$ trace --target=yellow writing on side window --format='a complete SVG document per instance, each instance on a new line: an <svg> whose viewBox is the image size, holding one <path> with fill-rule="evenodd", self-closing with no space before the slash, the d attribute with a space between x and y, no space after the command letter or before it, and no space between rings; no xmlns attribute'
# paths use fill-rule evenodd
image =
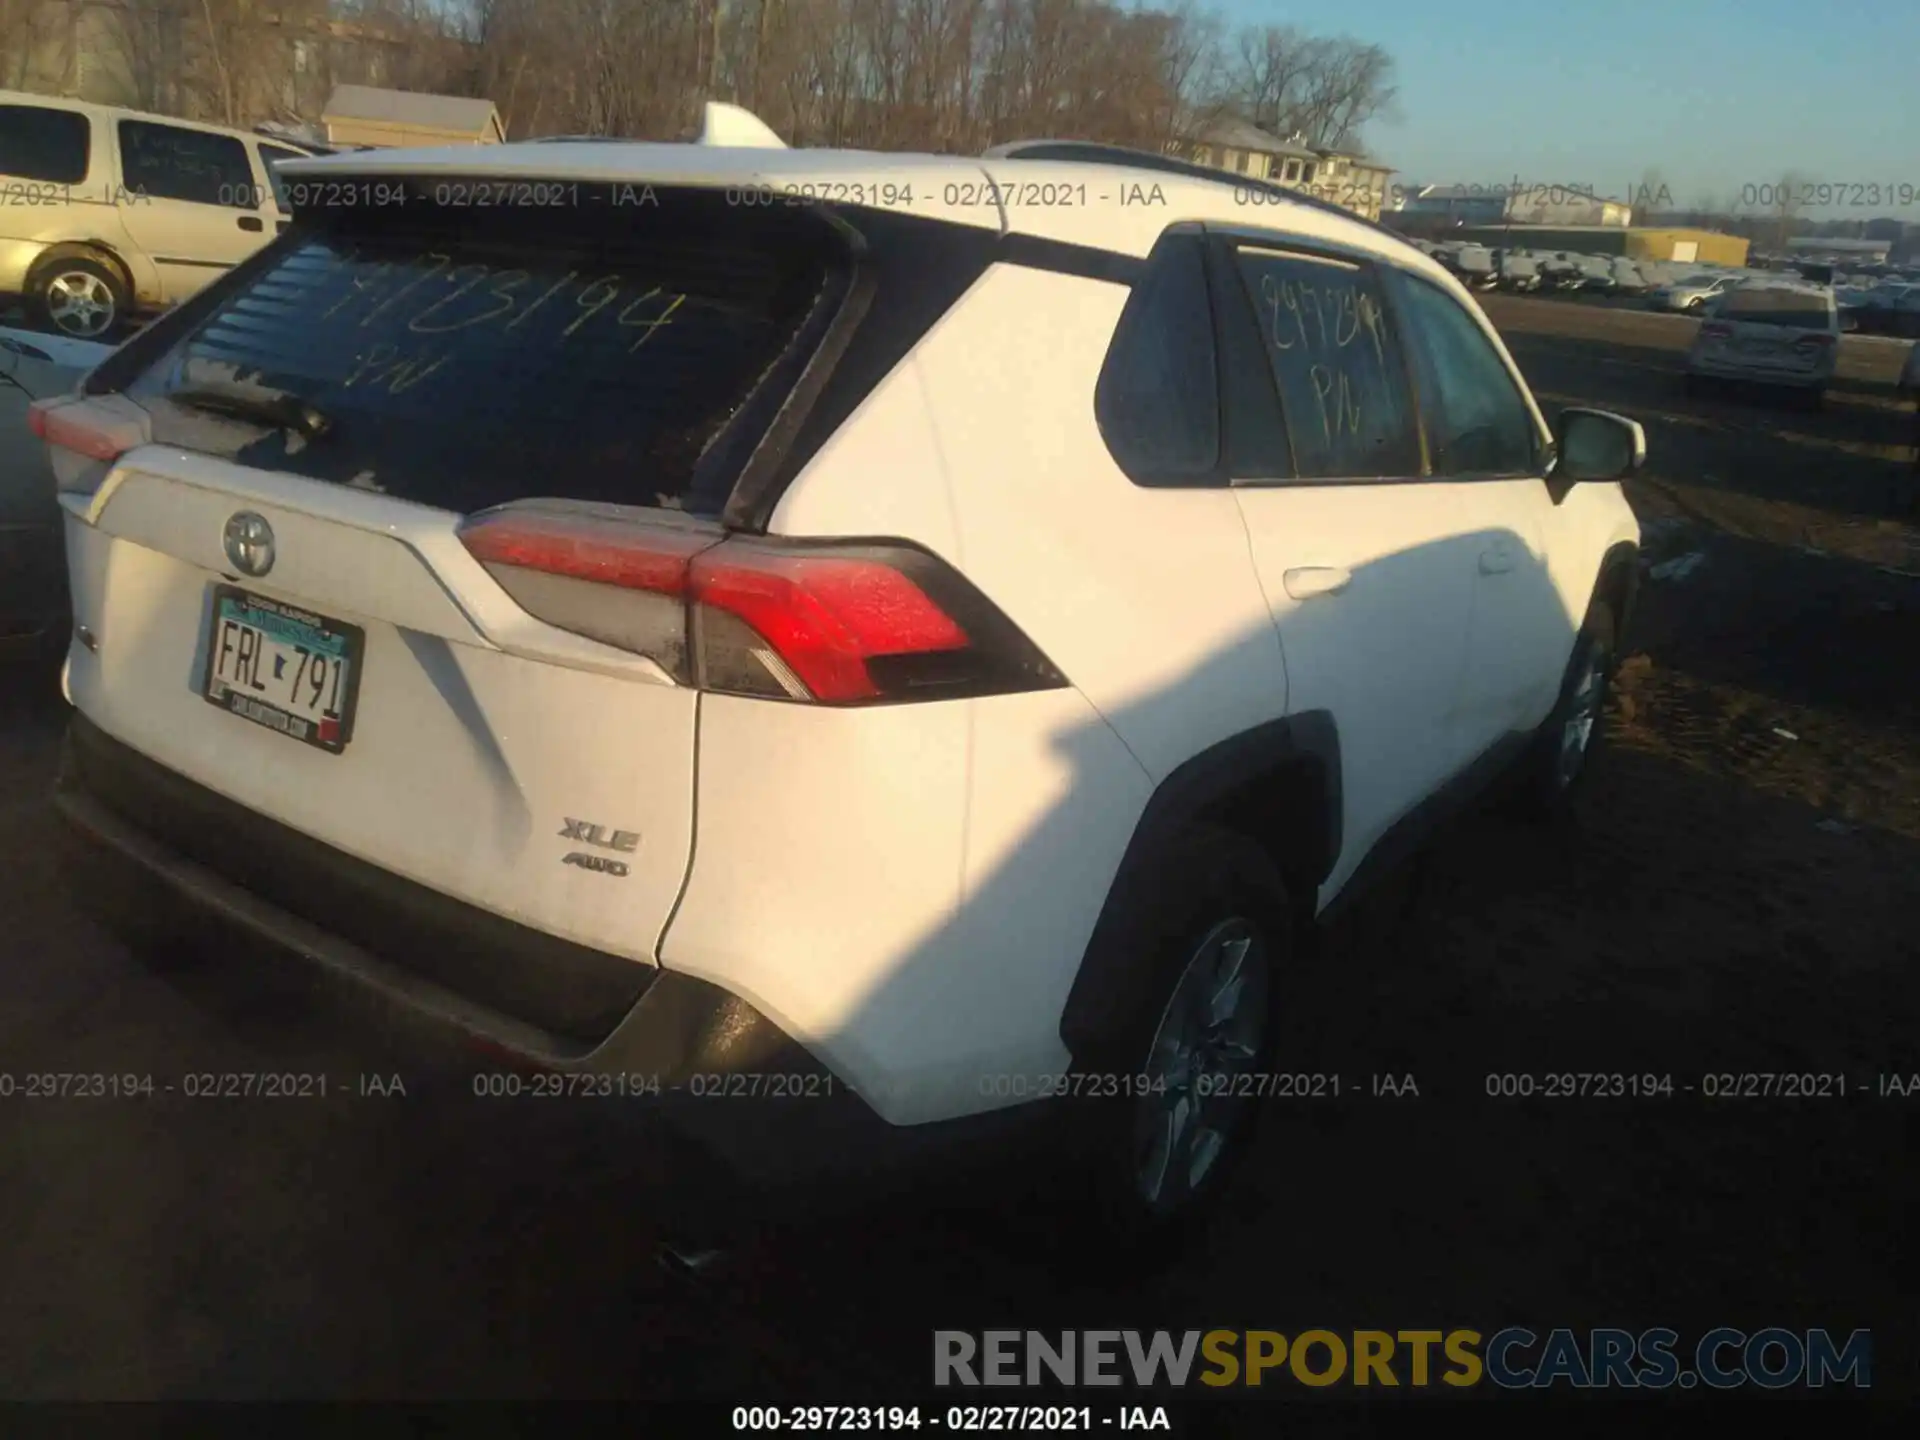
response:
<svg viewBox="0 0 1920 1440"><path fill-rule="evenodd" d="M1345 368L1315 364L1310 367L1309 376L1317 403L1325 437L1330 442L1343 435L1359 437L1362 414L1350 375Z"/></svg>
<svg viewBox="0 0 1920 1440"><path fill-rule="evenodd" d="M1355 282L1317 284L1268 274L1261 276L1261 298L1268 315L1271 344L1281 351L1291 351L1298 343L1310 354L1346 349L1369 333L1378 351L1380 315L1375 299Z"/></svg>
<svg viewBox="0 0 1920 1440"><path fill-rule="evenodd" d="M358 323L363 328L411 294L426 298L425 286L438 279L449 287L407 318L404 328L419 335L448 334L502 321L503 330L515 330L581 280L580 271L570 269L523 305L532 274L523 268L498 269L478 261L451 266L451 257L433 251L403 262L381 261L353 274L344 293L320 318L329 320L363 297L375 301ZM618 275L605 275L580 285L572 297L575 316L560 329L554 343L566 342L604 312L611 312L619 328L640 331L626 350L632 354L673 320L689 297L654 286L642 289ZM381 294L385 284L397 275L411 277L389 293ZM343 257L342 266L351 266L357 257Z"/></svg>
<svg viewBox="0 0 1920 1440"><path fill-rule="evenodd" d="M430 358L426 355L404 356L397 344L379 340L355 357L355 367L342 382L343 388L354 388L364 383L371 389L394 394L404 393L443 367L448 357L444 354Z"/></svg>

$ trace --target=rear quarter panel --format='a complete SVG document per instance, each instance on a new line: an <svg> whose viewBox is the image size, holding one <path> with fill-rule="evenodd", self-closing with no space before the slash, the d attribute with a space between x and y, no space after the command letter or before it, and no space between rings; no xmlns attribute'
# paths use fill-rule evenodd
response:
<svg viewBox="0 0 1920 1440"><path fill-rule="evenodd" d="M1068 677L1072 688L970 701L835 712L710 696L702 701L695 855L686 893L662 945L661 962L736 990L820 1055L895 1124L930 1121L1015 1103L1069 1061L1058 1027L1067 996L1129 840L1159 778L1202 748L1285 713L1286 685L1279 647L1232 492L1137 488L1116 467L1094 422L1094 387L1128 290L1113 284L1005 265L992 267L868 398L788 490L771 519L776 534L897 537L917 542L952 563L1015 621Z"/></svg>
<svg viewBox="0 0 1920 1440"><path fill-rule="evenodd" d="M1156 781L1200 749L1285 713L1287 693L1281 653L1234 496L1226 489L1149 489L1132 484L1117 467L1094 421L1094 389L1128 291L1121 285L1009 265L994 265L879 388L793 486L775 512L772 529L793 535L896 534L920 542L954 564L1021 627L1107 719Z"/></svg>

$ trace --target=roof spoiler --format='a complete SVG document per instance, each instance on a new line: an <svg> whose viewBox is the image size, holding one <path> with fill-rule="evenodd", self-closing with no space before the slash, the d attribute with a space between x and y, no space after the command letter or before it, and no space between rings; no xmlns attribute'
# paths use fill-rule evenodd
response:
<svg viewBox="0 0 1920 1440"><path fill-rule="evenodd" d="M739 148L789 149L773 129L746 109L722 102L707 102L704 107L703 127L694 143L704 146Z"/></svg>

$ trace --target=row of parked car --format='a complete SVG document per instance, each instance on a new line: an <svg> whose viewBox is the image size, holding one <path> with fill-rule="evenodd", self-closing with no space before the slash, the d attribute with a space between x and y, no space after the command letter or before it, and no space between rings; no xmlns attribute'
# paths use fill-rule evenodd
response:
<svg viewBox="0 0 1920 1440"><path fill-rule="evenodd" d="M1471 288L1516 293L1579 293L1593 295L1644 295L1657 281L1648 272L1650 264L1625 257L1565 251L1539 251L1518 247L1494 247L1463 241L1428 242L1415 240L1415 244Z"/></svg>
<svg viewBox="0 0 1920 1440"><path fill-rule="evenodd" d="M1737 288L1757 284L1788 284L1813 283L1831 291L1842 331L1920 339L1920 282L1898 274L1883 277L1837 276L1831 284L1756 270L1714 270L1694 273L1652 289L1646 297L1650 308L1686 314L1707 314L1716 300Z"/></svg>
<svg viewBox="0 0 1920 1440"><path fill-rule="evenodd" d="M1650 309L1699 316L1730 289L1749 282L1809 283L1806 276L1753 268L1694 266L1605 255L1495 247L1472 242L1414 240L1415 244L1472 289L1528 293L1559 293L1643 298ZM1842 331L1920 339L1920 272L1886 271L1832 276L1830 285Z"/></svg>
<svg viewBox="0 0 1920 1440"><path fill-rule="evenodd" d="M1862 276L1849 277L1834 286L1836 301L1850 328L1862 333L1920 339L1920 274L1905 273L1877 278Z"/></svg>

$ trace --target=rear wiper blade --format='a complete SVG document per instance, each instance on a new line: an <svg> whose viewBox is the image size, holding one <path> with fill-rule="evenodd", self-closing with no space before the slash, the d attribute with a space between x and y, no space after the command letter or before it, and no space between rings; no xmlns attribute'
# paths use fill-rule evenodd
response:
<svg viewBox="0 0 1920 1440"><path fill-rule="evenodd" d="M235 388L203 383L174 389L165 397L175 403L237 419L262 423L294 431L309 440L317 440L330 429L332 423L328 416L307 402L287 392L263 391L256 388Z"/></svg>

